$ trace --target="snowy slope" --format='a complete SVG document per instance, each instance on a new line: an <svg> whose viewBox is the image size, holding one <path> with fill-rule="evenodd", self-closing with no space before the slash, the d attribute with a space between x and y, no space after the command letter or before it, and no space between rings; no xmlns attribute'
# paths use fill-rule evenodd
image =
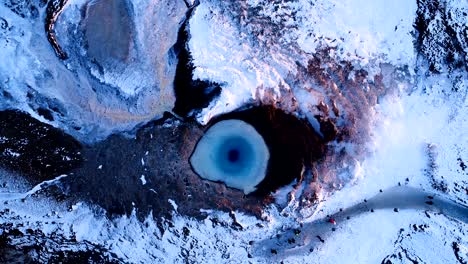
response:
<svg viewBox="0 0 468 264"><path fill-rule="evenodd" d="M412 33L417 3L405 1L387 3L387 1L365 1L244 1L240 4L232 4L228 2L204 1L197 8L190 22L191 38L189 44L195 67L194 78L207 79L222 83L224 88L219 100L210 108L206 110L200 121L206 123L211 116L232 110L249 100L258 100L258 93L271 88L277 97L291 89L286 80L289 75L297 75L297 64L305 66L314 53L325 48L334 48L330 55L338 61L345 60L372 73L380 72L379 63L390 62L395 66L406 65L414 66L415 58ZM358 6L359 12L352 11Z"/></svg>
<svg viewBox="0 0 468 264"><path fill-rule="evenodd" d="M466 216L468 201L468 134L468 89L466 65L451 64L440 45L446 43L446 51L463 62L467 52L466 32L468 2L454 0L441 2L445 6L434 8L422 0L419 7L415 1L320 0L314 1L242 1L235 3L206 0L199 4L189 22L190 38L188 45L195 66L194 78L221 83L222 94L197 116L200 123L207 123L213 116L233 110L249 102L281 102L286 111L296 112L314 122L316 113L335 120L344 127L352 123L361 128L333 149L346 151L345 157L338 160L333 181L319 193L320 202L310 207L302 207L302 197L300 191L286 201L285 196L291 189L285 188L276 195L288 206L274 206L266 209L262 220L235 212L236 224L230 214L208 210L208 218L201 221L178 215L176 205L173 219L156 222L150 215L142 224L135 215L110 219L96 206L81 203L70 205L55 201L44 190L56 183L33 187L16 180L15 176L2 172L0 181L9 183L0 192L18 192L11 195L0 195L0 218L0 226L6 230L43 230L42 235L16 238L12 244L21 245L31 243L37 236L42 243L52 246L52 252L41 252L45 257L60 249L60 241L70 241L70 250L77 251L100 245L109 258L131 263L163 262L168 263L267 263L283 261L287 263L466 263L468 259L468 240ZM316 76L303 69L310 67L310 60L324 55L328 56ZM332 108L333 100L344 114L339 116L317 110L320 101ZM7 45L4 53L27 65L31 61ZM393 190L402 190L424 202L414 204L399 198ZM415 30L412 25L419 18L425 18L430 26L424 34ZM337 79L331 85L313 79L323 72ZM449 26L457 29L455 38L445 38L439 32ZM16 82L32 79L34 74L23 76L9 72ZM25 100L24 90L18 89L11 96L17 101ZM356 72L362 70L369 74L356 86ZM37 194L30 193L24 200L10 200L13 195L24 197L28 189L36 190ZM395 194L395 204L379 198L388 193ZM349 72L340 70L347 62L354 68ZM0 13L13 17L9 10L0 6ZM20 41L18 45L29 51L29 42ZM375 85L380 75L384 80L381 86ZM340 89L348 84L339 80L349 81L350 90ZM352 97L361 92L369 97ZM286 104L293 96L295 104ZM380 92L372 91L373 87L382 88ZM16 67L0 64L4 69ZM348 78L341 78L344 72L349 73ZM31 25L23 27L32 31ZM57 126L68 126L57 122Z"/></svg>

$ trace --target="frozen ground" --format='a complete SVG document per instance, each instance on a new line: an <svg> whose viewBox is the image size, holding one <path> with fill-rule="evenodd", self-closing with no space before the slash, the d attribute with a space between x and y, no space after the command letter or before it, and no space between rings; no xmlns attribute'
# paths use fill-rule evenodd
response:
<svg viewBox="0 0 468 264"><path fill-rule="evenodd" d="M173 82L177 60L171 50L176 40L178 27L185 15L186 7L182 1L168 1L165 8L156 8L152 1L134 1L134 6L121 7L120 13L130 12L133 16L121 22L106 18L110 26L103 29L97 34L104 35L109 29L124 27L120 24L128 23L130 33L121 40L129 46L128 56L123 59L100 64L87 59L86 44L91 48L96 48L95 43L84 43L81 37L87 21L107 14L85 12L88 1L72 0L66 1L66 5L55 25L55 31L60 47L67 53L68 59L60 60L47 40L43 22L46 17L46 5L35 3L41 1L6 1L0 5L0 44L2 61L0 65L0 109L10 108L21 109L42 121L64 129L68 133L88 142L103 138L114 132L131 129L138 123L161 117L164 111L170 111L174 103ZM106 36L102 36L103 50L90 50L94 56L119 49L106 42ZM153 25L165 24L159 31L153 30ZM81 22L81 15L89 17ZM165 5L162 0L159 5Z"/></svg>
<svg viewBox="0 0 468 264"><path fill-rule="evenodd" d="M18 193L0 196L5 203L0 203L0 225L11 224L26 234L28 229L42 230L40 242L53 248L60 239L79 241L68 248L72 251L99 245L113 258L133 263L163 262L170 263L201 262L212 263L268 263L282 260L287 263L466 263L468 259L468 225L466 217L468 202L468 124L467 77L466 64L460 67L445 59L451 53L455 61L466 61L467 48L466 33L468 3L461 1L443 1L444 7L424 9L413 1L338 1L328 0L306 1L257 1L251 0L235 5L213 1L201 1L189 23L191 39L188 43L195 68L194 77L219 83L223 86L221 96L199 114L198 121L206 123L215 115L233 110L247 102L275 100L280 101L293 95L299 108L285 109L306 115L322 100L319 87L307 87L307 78L301 78L301 67L306 67L314 53L328 47L333 48L329 55L336 61L348 61L356 70L363 69L369 73L369 79L383 73L382 64L406 70L404 78L386 84L386 91L363 111L370 132L363 142L351 137L344 149L351 153L356 149L362 150L353 160L352 169L341 175L342 183L332 191L320 193L320 203L308 208L300 208L301 192L294 194L284 209L273 207L265 210L264 221L235 212L237 223L226 213L212 211L206 220L198 221L178 215L176 205L173 219L159 226L149 217L143 224L133 216L110 220L92 205L77 204L69 208L44 196L40 190L54 183L29 188L39 193L27 193L27 188L12 175L0 173L0 182L8 183L1 191ZM4 55L16 59L16 66L0 64L1 69L29 69L33 60L23 54L32 53L29 42L16 40L22 30L31 31L30 25L15 28L18 33L10 41L28 52L20 52L5 44ZM15 106L26 110L25 88L10 88L13 100L25 102ZM420 199L421 204L407 207L405 198L397 195L398 187ZM418 16L425 18L429 28L424 36L418 36L413 26ZM439 33L451 25L457 30L454 39ZM33 71L14 75L17 80L34 80ZM8 9L2 6L0 16L15 17ZM388 193L394 198L379 202L379 198ZM28 243L27 239L18 238L14 244ZM26 19L16 18L17 23L28 24ZM447 205L457 202L456 210ZM15 195L25 199L11 200ZM431 5L421 0L420 5ZM68 126L56 121L57 126Z"/></svg>
<svg viewBox="0 0 468 264"><path fill-rule="evenodd" d="M385 1L364 1L243 1L239 5L205 0L196 10L190 22L191 39L189 43L195 66L194 78L208 79L222 83L224 88L219 100L200 117L200 122L205 122L213 115L235 109L247 101L255 99L267 89L273 89L277 97L295 87L289 86L288 77L297 73L297 64L306 66L312 54L326 47L336 48L330 55L337 60L345 60L374 73L379 70L379 63L390 62L395 66L406 65L414 65L415 59L412 31L417 6L415 2L399 1L390 4ZM360 12L354 12L358 6Z"/></svg>

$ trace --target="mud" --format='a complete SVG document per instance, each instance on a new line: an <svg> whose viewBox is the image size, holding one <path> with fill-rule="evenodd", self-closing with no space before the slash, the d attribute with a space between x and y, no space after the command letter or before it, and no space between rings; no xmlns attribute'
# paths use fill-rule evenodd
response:
<svg viewBox="0 0 468 264"><path fill-rule="evenodd" d="M152 122L138 129L136 136L131 138L120 135L115 135L83 151L86 161L84 166L74 172L74 177L69 177L63 180L66 192L73 197L86 199L103 207L111 215L130 214L134 207L142 218L151 212L156 216L169 217L174 209L170 201L174 201L180 214L197 217L204 217L199 209L216 209L227 211L237 210L260 217L264 206L274 201L270 193L294 180L301 181L303 167L311 169L314 163L320 159L324 152L325 144L306 122L272 107L264 106L228 114L215 119L205 128L192 121L183 122L168 114L163 119ZM189 159L198 141L210 125L219 121L232 118L241 119L253 125L265 139L271 154L266 178L259 184L258 191L246 196L239 190L228 188L223 184L202 180L191 168ZM140 180L144 174L144 181Z"/></svg>
<svg viewBox="0 0 468 264"><path fill-rule="evenodd" d="M223 184L204 181L193 172L189 163L189 158L199 138L203 135L204 129L193 122L182 123L168 113L165 118L151 123L139 129L135 136L130 138L122 135L114 135L96 145L88 147L83 151L86 161L80 169L74 171L74 177L70 177L63 180L64 189L67 194L76 198L85 200L103 207L111 215L130 214L135 208L139 216L146 217L151 211L156 219L163 216L168 218L175 209L170 201L175 202L179 214L197 217L202 217L201 209L239 210L259 215L266 201L255 197L245 197L242 192L226 188Z"/></svg>
<svg viewBox="0 0 468 264"><path fill-rule="evenodd" d="M130 17L129 4L125 1L102 0L100 1L95 1L87 5L86 10L86 17L83 22L88 56L90 60L94 61L102 66L112 62L114 60L125 62L128 58L129 54L130 45L132 41L132 21Z"/></svg>

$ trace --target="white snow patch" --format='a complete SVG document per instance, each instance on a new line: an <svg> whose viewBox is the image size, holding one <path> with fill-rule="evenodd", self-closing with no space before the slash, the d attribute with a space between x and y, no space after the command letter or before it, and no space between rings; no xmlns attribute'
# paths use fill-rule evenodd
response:
<svg viewBox="0 0 468 264"><path fill-rule="evenodd" d="M21 155L21 154L12 150L13 149L6 148L3 153L4 156L16 157L20 157Z"/></svg>
<svg viewBox="0 0 468 264"><path fill-rule="evenodd" d="M23 193L19 192L1 192L0 195L0 201L5 201L3 202L14 200L24 199L38 192L44 188L59 181L63 178L68 176L67 174L63 174L51 180L45 181L33 187L32 189L28 191Z"/></svg>
<svg viewBox="0 0 468 264"><path fill-rule="evenodd" d="M168 201L174 209L174 211L178 212L177 211L178 207L174 200L170 199L168 199Z"/></svg>
<svg viewBox="0 0 468 264"><path fill-rule="evenodd" d="M147 181L146 180L145 175L141 175L140 179L142 184L142 185L146 185Z"/></svg>
<svg viewBox="0 0 468 264"><path fill-rule="evenodd" d="M283 78L289 73L295 71L295 63L291 58L283 56L264 58L259 54L257 49L249 44L245 33L239 31L232 18L225 15L220 8L207 2L203 2L196 9L190 21L190 30L191 38L188 44L193 58L193 62L196 67L194 71L194 79L208 80L219 83L224 87L220 96L206 111L202 113L200 121L206 124L211 117L219 113L231 111L256 98L257 88L274 88L276 93L279 93L278 85L288 87Z"/></svg>
<svg viewBox="0 0 468 264"><path fill-rule="evenodd" d="M413 65L415 58L412 33L417 5L416 1L399 0L390 2L383 0L321 0L313 2L303 1L297 4L300 20L296 41L305 52L314 53L320 46L337 47L335 54L337 58L356 62L364 66L372 62L388 62L396 66L401 65Z"/></svg>

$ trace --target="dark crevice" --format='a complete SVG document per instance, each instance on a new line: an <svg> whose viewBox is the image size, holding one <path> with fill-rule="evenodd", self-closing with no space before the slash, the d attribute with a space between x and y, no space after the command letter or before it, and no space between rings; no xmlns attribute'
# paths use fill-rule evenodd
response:
<svg viewBox="0 0 468 264"><path fill-rule="evenodd" d="M68 58L67 54L63 50L60 46L56 38L55 29L54 31L55 24L64 7L68 0L49 0L46 10L45 29L46 35L47 33L47 38L49 42L53 48L58 58L64 60Z"/></svg>
<svg viewBox="0 0 468 264"><path fill-rule="evenodd" d="M194 1L194 2L192 5L189 0L184 0L184 2L187 8L191 8L194 7L194 6L199 4L199 1Z"/></svg>
<svg viewBox="0 0 468 264"><path fill-rule="evenodd" d="M37 111L38 114L43 117L47 120L50 121L54 121L54 118L52 112L48 109L44 108L40 107L42 108L38 108Z"/></svg>
<svg viewBox="0 0 468 264"><path fill-rule="evenodd" d="M176 101L173 110L174 113L182 117L192 117L200 110L208 106L211 101L221 93L221 88L220 84L213 82L196 79L195 81L193 78L193 72L195 68L192 62L192 58L187 44L190 38L190 34L188 28L190 19L199 3L197 0L192 7L190 7L186 14L186 17L179 30L176 44L172 48L173 53L178 57L178 62L174 82L174 89L176 97Z"/></svg>
<svg viewBox="0 0 468 264"><path fill-rule="evenodd" d="M457 242L453 242L452 244L452 248L454 252L455 256L457 260L460 264L468 264L468 259L464 259L460 251L461 251L459 244Z"/></svg>

